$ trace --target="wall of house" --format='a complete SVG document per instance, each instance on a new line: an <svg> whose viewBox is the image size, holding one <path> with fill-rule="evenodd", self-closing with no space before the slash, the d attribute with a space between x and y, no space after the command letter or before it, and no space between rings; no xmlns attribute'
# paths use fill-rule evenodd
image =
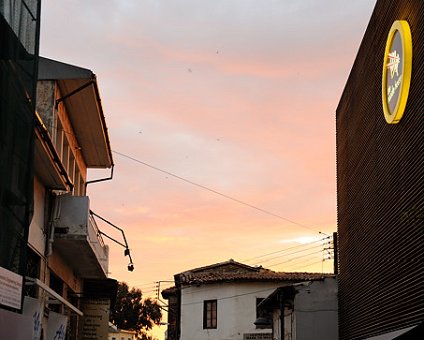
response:
<svg viewBox="0 0 424 340"><path fill-rule="evenodd" d="M253 323L256 319L256 298L265 298L275 290L282 283L258 282L247 282L245 283L226 283L212 284L183 288L181 292L181 334L180 339L193 339L200 340L204 339L213 340L243 340L244 333L272 333L272 329L257 329ZM203 329L203 308L205 300L213 300L217 300L217 329Z"/></svg>
<svg viewBox="0 0 424 340"><path fill-rule="evenodd" d="M292 339L301 340L319 339L334 340L338 340L338 312L337 289L337 282L335 278L327 278L322 281L314 281L309 285L297 287L298 292L295 297L294 303L295 325L295 335Z"/></svg>

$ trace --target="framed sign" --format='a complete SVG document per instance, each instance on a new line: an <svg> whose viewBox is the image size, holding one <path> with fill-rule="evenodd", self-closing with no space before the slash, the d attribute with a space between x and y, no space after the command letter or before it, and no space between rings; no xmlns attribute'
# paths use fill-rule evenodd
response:
<svg viewBox="0 0 424 340"><path fill-rule="evenodd" d="M412 64L412 42L411 31L408 23L404 20L399 20L394 22L391 28L387 39L384 57L382 81L382 101L385 119L390 124L395 124L399 122L403 115L405 109L410 87Z"/></svg>

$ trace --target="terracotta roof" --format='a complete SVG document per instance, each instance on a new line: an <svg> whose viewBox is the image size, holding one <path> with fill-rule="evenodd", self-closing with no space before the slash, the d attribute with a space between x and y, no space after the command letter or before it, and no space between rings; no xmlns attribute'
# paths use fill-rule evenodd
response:
<svg viewBox="0 0 424 340"><path fill-rule="evenodd" d="M174 285L173 287L167 288L163 290L162 289L161 295L162 293L163 298L168 299L170 295L171 296L174 295L177 293L177 289Z"/></svg>
<svg viewBox="0 0 424 340"><path fill-rule="evenodd" d="M232 260L227 261L208 266L197 268L175 275L175 280L177 285L186 285L236 281L255 281L294 282L316 280L322 279L331 275L327 274L317 273L293 272L277 272L260 267L252 267Z"/></svg>

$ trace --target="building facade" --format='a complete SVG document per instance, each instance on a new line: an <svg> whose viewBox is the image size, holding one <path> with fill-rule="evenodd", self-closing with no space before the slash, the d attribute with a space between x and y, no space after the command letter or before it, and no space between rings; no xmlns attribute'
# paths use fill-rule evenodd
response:
<svg viewBox="0 0 424 340"><path fill-rule="evenodd" d="M255 325L255 320L261 316L262 311L258 309L258 304L262 301L276 289L284 283L302 282L307 280L321 278L323 274L307 273L279 273L259 267L252 267L229 259L229 261L194 269L175 275L175 287L162 291L162 296L169 301L167 340L185 339L208 340L214 339L219 340L227 339L244 340L272 339L272 325L270 317L265 324Z"/></svg>
<svg viewBox="0 0 424 340"><path fill-rule="evenodd" d="M338 313L337 282L335 277L328 276L320 279L297 283L287 284L278 288L263 301L259 304L258 308L268 311L272 316L272 340L306 340L315 339L338 340Z"/></svg>
<svg viewBox="0 0 424 340"><path fill-rule="evenodd" d="M40 0L18 1L0 1L0 158L1 162L0 169L0 338L10 339L29 338L32 333L32 318L21 315L23 303L22 295L23 285L23 280L26 270L26 257L29 228L33 207L33 190L34 120L38 58L40 23Z"/></svg>
<svg viewBox="0 0 424 340"><path fill-rule="evenodd" d="M95 75L90 70L40 57L35 120L34 194L34 212L29 231L26 282L23 313L28 314L28 305L38 305L41 311L39 333L51 333L52 327L60 327L68 339L82 339L92 335L99 339L107 339L108 323L110 304L116 294L117 282L108 278L108 247L104 242L90 208L90 199L86 196L87 168L113 168L113 160ZM99 318L102 322L92 321Z"/></svg>
<svg viewBox="0 0 424 340"><path fill-rule="evenodd" d="M421 286L424 279L424 265L422 260L424 255L424 137L423 93L424 71L424 23L424 5L423 1L407 0L394 1L378 0L369 23L336 112L337 143L337 180L339 259L339 315L341 339L363 339L378 336L393 337L394 332L404 331L424 321L424 291Z"/></svg>

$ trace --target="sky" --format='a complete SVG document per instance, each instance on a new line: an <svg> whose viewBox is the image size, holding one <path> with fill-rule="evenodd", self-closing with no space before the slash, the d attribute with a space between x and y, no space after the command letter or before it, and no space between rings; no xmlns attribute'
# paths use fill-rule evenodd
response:
<svg viewBox="0 0 424 340"><path fill-rule="evenodd" d="M297 0L167 0L43 0L42 5L40 55L90 69L96 74L110 137L115 166L113 180L89 185L88 193L93 211L125 230L135 268L133 272L127 272L128 258L124 257L122 247L110 242L110 277L141 289L145 296L155 296L155 281L170 281L175 273L231 259L252 265L262 265L276 271L332 271L332 260L322 261L325 247L320 240L336 231L335 111L374 6L376 0ZM99 222L99 229L117 238L121 237L113 228ZM90 179L108 176L110 171L90 172ZM161 288L171 283L163 282Z"/></svg>

